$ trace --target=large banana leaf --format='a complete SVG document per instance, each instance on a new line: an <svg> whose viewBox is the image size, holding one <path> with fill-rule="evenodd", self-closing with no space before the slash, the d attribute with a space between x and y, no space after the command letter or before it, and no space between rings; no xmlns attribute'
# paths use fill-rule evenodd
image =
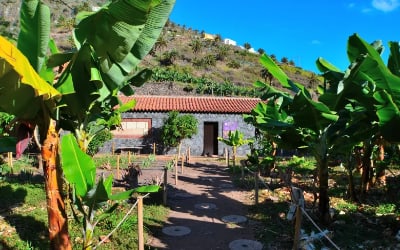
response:
<svg viewBox="0 0 400 250"><path fill-rule="evenodd" d="M282 87L289 89L296 93L303 87L298 85L298 84L293 83L282 69L276 65L274 61L268 56L264 53L260 58L260 63L272 74L274 78L278 80Z"/></svg>
<svg viewBox="0 0 400 250"><path fill-rule="evenodd" d="M59 98L60 93L49 84L42 79L31 65L26 57L11 43L4 38L0 36L0 110L14 115L21 119L27 120L34 119L41 107L40 103L41 99Z"/></svg>
<svg viewBox="0 0 400 250"><path fill-rule="evenodd" d="M89 191L94 187L95 181L96 168L92 158L84 153L79 147L77 142L75 138L72 134L67 134L62 137L61 144L61 159L63 171L68 182L74 186L75 192L79 197L85 197Z"/></svg>
<svg viewBox="0 0 400 250"><path fill-rule="evenodd" d="M20 32L18 38L18 49L27 57L31 64L37 72L40 72L44 64L48 47L48 44L50 40L50 9L39 0L24 0L21 5Z"/></svg>
<svg viewBox="0 0 400 250"><path fill-rule="evenodd" d="M375 50L374 46L367 43L355 34L349 39L348 50L348 54L349 54L358 59L363 56L363 63L359 66L359 72L360 78L372 84L370 97L371 95L370 103L376 101L376 113L379 120L379 124L381 128L381 134L384 135L386 140L397 142L400 141L400 135L396 134L397 129L400 125L400 77L392 73L398 71L398 67L397 63L399 56L398 44L394 43L389 43L391 53L389 57L390 67L385 65L379 53ZM361 54L357 57L356 53L360 53Z"/></svg>
<svg viewBox="0 0 400 250"><path fill-rule="evenodd" d="M59 102L61 126L69 129L77 126L75 122L83 123L94 117L110 116L106 112L120 112L111 108L121 104L117 97L120 92L126 95L130 95L134 93L130 85L140 86L151 77L151 70L141 70L137 68L138 64L154 45L166 22L174 4L175 0L148 0L144 1L132 0L123 0L121 1L113 1L96 12L84 12L77 15L76 27L74 35L78 49L77 53L64 56L59 54L53 56L49 59L53 66L62 64L68 57L72 60L55 86L64 95L60 103Z"/></svg>
<svg viewBox="0 0 400 250"><path fill-rule="evenodd" d="M324 128L333 123L337 121L338 115L334 112L330 110L328 106L321 102L317 102L310 99L302 90L294 97L292 106L291 107L291 113L293 117L295 125L301 127L310 129L317 133L324 130Z"/></svg>
<svg viewBox="0 0 400 250"><path fill-rule="evenodd" d="M152 48L163 28L168 18L174 4L175 0L148 0L144 1L134 0L125 0L121 1L114 1L97 12L92 14L84 13L77 16L77 25L74 33L77 43L79 49L85 42L91 45L96 53L102 74L103 80L111 92L122 89L136 73L136 68L139 63Z"/></svg>
<svg viewBox="0 0 400 250"><path fill-rule="evenodd" d="M400 53L399 42L389 42L390 52L390 54L388 60L388 67L391 73L397 76L400 76Z"/></svg>

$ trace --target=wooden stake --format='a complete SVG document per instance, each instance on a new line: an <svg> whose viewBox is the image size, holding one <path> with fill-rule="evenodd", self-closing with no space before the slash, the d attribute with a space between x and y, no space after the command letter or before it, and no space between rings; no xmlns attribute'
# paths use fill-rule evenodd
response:
<svg viewBox="0 0 400 250"><path fill-rule="evenodd" d="M140 196L136 199L138 199L138 236L138 249L140 250L144 250L144 238L143 221L143 198L144 197Z"/></svg>
<svg viewBox="0 0 400 250"><path fill-rule="evenodd" d="M183 174L184 170L184 163L185 155L182 155L181 160L181 174Z"/></svg>
<svg viewBox="0 0 400 250"><path fill-rule="evenodd" d="M13 153L12 152L8 152L8 164L12 169L13 165Z"/></svg>
<svg viewBox="0 0 400 250"><path fill-rule="evenodd" d="M131 151L128 151L128 164L132 163L131 162Z"/></svg>
<svg viewBox="0 0 400 250"><path fill-rule="evenodd" d="M295 231L293 247L292 249L295 250L299 249L299 246L301 234L301 230L302 216L302 212L299 205L296 209L295 226Z"/></svg>
<svg viewBox="0 0 400 250"><path fill-rule="evenodd" d="M175 175L175 185L177 185L178 181L178 160L176 157L174 161Z"/></svg>
<svg viewBox="0 0 400 250"><path fill-rule="evenodd" d="M119 172L120 166L120 156L118 153L117 158L117 171L116 178L119 179L120 177L120 170Z"/></svg>
<svg viewBox="0 0 400 250"><path fill-rule="evenodd" d="M165 166L164 170L164 174L163 191L163 205L167 206L167 193L168 177L168 170Z"/></svg>
<svg viewBox="0 0 400 250"><path fill-rule="evenodd" d="M228 150L229 149L225 148L225 159L227 167L229 167L229 155Z"/></svg>
<svg viewBox="0 0 400 250"><path fill-rule="evenodd" d="M187 158L187 162L190 163L190 162L191 158L190 160L191 156L191 151L190 147L188 147Z"/></svg>
<svg viewBox="0 0 400 250"><path fill-rule="evenodd" d="M259 201L259 194L258 179L258 171L255 171L254 175L255 185L255 204L258 205Z"/></svg>
<svg viewBox="0 0 400 250"><path fill-rule="evenodd" d="M153 153L155 156L156 152L156 143L153 143Z"/></svg>

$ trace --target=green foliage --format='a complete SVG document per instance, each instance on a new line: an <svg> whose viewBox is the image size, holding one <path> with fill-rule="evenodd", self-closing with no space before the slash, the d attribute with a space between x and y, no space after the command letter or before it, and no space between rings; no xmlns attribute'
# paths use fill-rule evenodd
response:
<svg viewBox="0 0 400 250"><path fill-rule="evenodd" d="M9 126L11 122L15 117L16 116L7 113L1 112L0 113L0 137L6 135L8 135L7 131L12 130L12 127L9 127Z"/></svg>
<svg viewBox="0 0 400 250"><path fill-rule="evenodd" d="M243 47L247 50L249 50L251 48L251 44L247 42L246 41L243 45Z"/></svg>
<svg viewBox="0 0 400 250"><path fill-rule="evenodd" d="M229 68L238 69L241 67L240 63L236 60L230 60L227 64L227 65Z"/></svg>
<svg viewBox="0 0 400 250"><path fill-rule="evenodd" d="M208 54L203 57L199 59L195 58L192 62L194 66L201 68L206 68L211 66L215 66L216 64L216 56L213 54Z"/></svg>
<svg viewBox="0 0 400 250"><path fill-rule="evenodd" d="M190 138L198 132L197 128L198 126L198 122L193 115L188 114L180 115L178 111L172 111L168 113L168 117L164 122L164 124L161 129L161 139L163 143L167 148L172 147L177 147L184 138Z"/></svg>
<svg viewBox="0 0 400 250"><path fill-rule="evenodd" d="M124 200L130 198L133 192L142 193L157 192L160 186L152 185L139 187L133 190L112 194L112 174L105 179L102 175L96 182L96 170L93 159L87 155L80 149L76 140L72 134L68 134L63 136L61 143L61 155L62 165L67 182L71 184L73 189L72 196L73 205L72 210L74 214L74 218L83 224L83 248L92 247L94 229L99 221L107 217L118 207L119 203L113 203L110 205L106 202ZM78 212L84 217L80 219Z"/></svg>
<svg viewBox="0 0 400 250"><path fill-rule="evenodd" d="M155 161L156 160L156 156L153 154L149 154L142 162L142 163L141 167L143 168L147 168L151 166Z"/></svg>
<svg viewBox="0 0 400 250"><path fill-rule="evenodd" d="M194 54L197 54L202 50L203 46L202 42L201 40L197 38L197 39L192 40L190 44L188 45L192 47L191 48Z"/></svg>
<svg viewBox="0 0 400 250"><path fill-rule="evenodd" d="M174 62L179 55L179 53L175 49L173 50L164 52L162 58L160 60L160 64L165 66L169 66L174 64Z"/></svg>
<svg viewBox="0 0 400 250"><path fill-rule="evenodd" d="M180 82L189 84L184 87L184 91L190 92L194 89L197 94L212 94L220 96L230 96L235 95L255 97L259 97L260 93L259 91L255 91L254 88L237 86L232 83L228 81L221 83L215 82L210 79L203 76L201 77L196 77L186 71L182 72L172 68L155 68L153 71L152 79L157 82Z"/></svg>
<svg viewBox="0 0 400 250"><path fill-rule="evenodd" d="M384 204L379 204L377 208L376 209L376 214L384 215L389 214L393 214L396 210L396 204L388 203Z"/></svg>
<svg viewBox="0 0 400 250"><path fill-rule="evenodd" d="M107 129L105 129L95 135L88 145L87 151L87 155L88 154L92 156L95 155L104 144L107 140L108 141L112 139L112 133Z"/></svg>
<svg viewBox="0 0 400 250"><path fill-rule="evenodd" d="M219 137L217 139L225 144L229 146L236 147L238 147L249 143L254 141L251 139L244 139L244 134L238 130L234 130L236 131L230 131L228 132L228 136L227 138Z"/></svg>

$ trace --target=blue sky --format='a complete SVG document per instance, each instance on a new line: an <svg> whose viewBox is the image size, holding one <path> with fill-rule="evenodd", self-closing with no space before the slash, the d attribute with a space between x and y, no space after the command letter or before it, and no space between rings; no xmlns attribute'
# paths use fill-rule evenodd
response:
<svg viewBox="0 0 400 250"><path fill-rule="evenodd" d="M387 45L389 41L400 41L400 0L309 0L305 1L293 0L251 0L247 1L229 0L204 0L200 1L190 0L177 0L170 18L175 23L212 34L219 34L224 38L229 38L235 40L239 46L248 41L255 50L262 48L269 54L274 54L279 61L283 56L293 60L295 64L305 69L319 73L315 65L316 58L323 57L344 71L349 65L346 52L347 40L352 34L357 33L368 42L372 42L381 39L386 49L383 55L386 61L389 50Z"/></svg>

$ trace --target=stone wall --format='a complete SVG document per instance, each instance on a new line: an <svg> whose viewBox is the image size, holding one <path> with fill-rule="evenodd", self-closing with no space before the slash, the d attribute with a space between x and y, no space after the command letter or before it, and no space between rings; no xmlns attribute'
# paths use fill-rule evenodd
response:
<svg viewBox="0 0 400 250"><path fill-rule="evenodd" d="M152 127L150 135L147 137L142 139L124 138L115 138L111 141L105 143L105 145L101 148L100 152L104 153L112 151L113 143L115 148L142 145L144 146L140 153L153 153L152 144L156 143L157 154L176 154L178 149L174 148L166 151L162 146L160 138L160 130L164 123L164 121L167 117L169 113L141 112L131 112L122 114L122 118L151 118L152 122ZM182 150L184 153L186 149L190 147L191 155L199 156L205 154L204 149L204 123L211 122L218 123L218 136L222 138L223 123L228 121L230 122L234 122L238 125L237 129L243 133L245 139L254 137L255 129L252 125L245 123L241 114L221 114L199 113L193 114L198 121L198 133L190 139L184 139L182 142ZM237 148L237 156L245 156L249 151L248 144ZM223 155L226 147L231 153L231 148L223 143L218 141L218 155Z"/></svg>

